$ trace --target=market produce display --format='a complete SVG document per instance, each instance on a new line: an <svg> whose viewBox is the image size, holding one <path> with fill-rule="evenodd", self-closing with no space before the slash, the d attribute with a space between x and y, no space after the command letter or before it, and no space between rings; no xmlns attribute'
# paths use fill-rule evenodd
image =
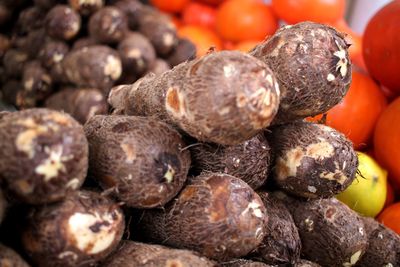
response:
<svg viewBox="0 0 400 267"><path fill-rule="evenodd" d="M399 153L400 141L400 100L394 76L383 76L373 68L381 63L373 53L398 54L397 47L375 42L372 37L383 23L392 30L396 10L399 0L391 2L371 20L363 37L352 32L344 20L344 1L291 1L271 1L270 5L258 0L153 0L143 3L137 0L58 1L54 0L5 0L0 5L0 266L34 267L83 266L188 267L192 266L247 267L289 266L300 267L400 266L400 205L398 198L400 187ZM386 32L388 43L393 44L397 39Z"/></svg>

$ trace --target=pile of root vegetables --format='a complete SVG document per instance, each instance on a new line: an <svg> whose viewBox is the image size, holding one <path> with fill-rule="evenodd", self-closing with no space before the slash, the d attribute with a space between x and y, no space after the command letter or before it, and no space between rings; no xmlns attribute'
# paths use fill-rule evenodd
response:
<svg viewBox="0 0 400 267"><path fill-rule="evenodd" d="M331 27L309 22L305 22L282 28L247 54L235 51L211 52L203 57L179 64L171 70L158 74L148 74L134 83L115 86L108 93L109 114L93 115L83 126L66 113L44 108L25 109L21 111L0 113L0 175L3 191L0 208L4 217L0 230L0 262L18 266L105 266L109 267L144 266L303 266L387 266L400 266L400 237L372 219L361 217L335 198L335 194L343 191L355 178L358 162L351 143L340 133L324 125L305 122L304 118L325 112L345 96L351 81L351 65L344 36ZM87 72L71 69L69 77L78 80ZM77 58L69 60L78 66L93 64ZM96 51L97 59L103 55ZM110 74L116 69L110 66Z"/></svg>

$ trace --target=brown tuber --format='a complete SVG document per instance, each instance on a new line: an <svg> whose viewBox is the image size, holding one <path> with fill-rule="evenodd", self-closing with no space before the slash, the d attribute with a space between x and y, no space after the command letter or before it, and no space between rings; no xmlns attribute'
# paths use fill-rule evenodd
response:
<svg viewBox="0 0 400 267"><path fill-rule="evenodd" d="M56 65L60 63L64 58L67 53L69 52L69 48L67 44L65 42L56 40L54 41L50 41L43 44L38 54L38 58L41 62L42 66L50 70Z"/></svg>
<svg viewBox="0 0 400 267"><path fill-rule="evenodd" d="M2 100L3 100L7 103L12 105L17 106L17 97L21 90L22 91L24 89L22 84L19 80L9 79L8 79L4 85L3 84L1 90L2 96Z"/></svg>
<svg viewBox="0 0 400 267"><path fill-rule="evenodd" d="M188 61L195 59L196 55L196 47L190 40L186 39L179 39L177 46L174 48L173 52L169 55L167 59L168 63L172 66L175 66L183 62Z"/></svg>
<svg viewBox="0 0 400 267"><path fill-rule="evenodd" d="M363 222L356 213L335 198L321 199L308 201L294 200L291 204L287 206L291 212L299 232L302 243L302 255L307 259L317 263L322 266L339 267L349 267L355 265L363 255L367 248L368 241Z"/></svg>
<svg viewBox="0 0 400 267"><path fill-rule="evenodd" d="M5 183L8 191L24 202L32 204L39 204L57 201L63 198L68 193L79 188L86 176L88 161L88 145L81 125L68 115L55 111L44 109L30 109L11 113L0 119L0 177Z"/></svg>
<svg viewBox="0 0 400 267"><path fill-rule="evenodd" d="M271 129L268 140L272 147L276 157L273 177L280 188L294 195L307 198L330 197L346 189L351 183L354 180L358 165L358 159L351 142L342 134L335 130L325 125L305 122L294 122L292 123L278 126Z"/></svg>
<svg viewBox="0 0 400 267"><path fill-rule="evenodd" d="M2 244L0 244L0 266L3 267L29 267L31 266L27 263L25 261L21 256L12 249Z"/></svg>
<svg viewBox="0 0 400 267"><path fill-rule="evenodd" d="M26 34L32 31L32 30L36 30L42 27L43 27L45 18L46 12L40 8L36 6L32 6L22 10L19 14L18 19L16 23L16 29L17 33L22 34Z"/></svg>
<svg viewBox="0 0 400 267"><path fill-rule="evenodd" d="M157 76L158 76L171 69L170 65L164 60L160 58L157 58L150 67L147 73L152 73Z"/></svg>
<svg viewBox="0 0 400 267"><path fill-rule="evenodd" d="M197 60L180 64L173 69L158 76L148 75L131 85L125 85L114 87L109 96L109 102L116 112L128 115L153 116L177 126L200 141L213 142L225 145L234 145L239 144L251 138L268 126L273 119L277 111L279 103L279 89L272 72L264 63L246 54L235 51L224 51L211 53Z"/></svg>
<svg viewBox="0 0 400 267"><path fill-rule="evenodd" d="M92 46L86 47L74 50L67 54L61 64L63 69L63 72L68 80L77 87L89 87L101 89L106 94L113 85L116 80L118 80L122 72L122 64L117 52L113 49L102 45L96 45Z"/></svg>
<svg viewBox="0 0 400 267"><path fill-rule="evenodd" d="M294 267L320 267L322 266L318 264L307 260L300 259L300 260L296 262L293 266Z"/></svg>
<svg viewBox="0 0 400 267"><path fill-rule="evenodd" d="M67 5L55 5L47 14L45 20L45 25L47 34L52 37L63 40L69 40L75 37L78 33L81 27L81 19L79 14Z"/></svg>
<svg viewBox="0 0 400 267"><path fill-rule="evenodd" d="M90 158L90 171L93 177L98 180L104 189L111 189L120 201L125 202L127 206L138 208L149 208L162 206L173 198L182 188L186 180L190 162L190 154L188 150L181 151L186 146L178 133L168 125L150 118L127 116L105 116L99 115L91 118L85 125L84 129L89 142Z"/></svg>
<svg viewBox="0 0 400 267"><path fill-rule="evenodd" d="M190 179L189 183L172 202L167 205L165 209L144 211L138 228L149 240L180 248L192 249L207 257L221 261L226 261L246 255L257 247L261 242L266 234L264 226L267 221L266 210L259 196L243 181L230 175L208 173Z"/></svg>
<svg viewBox="0 0 400 267"><path fill-rule="evenodd" d="M119 0L114 3L114 6L118 8L123 12L124 12L126 16L128 21L128 25L131 30L137 29L139 22L139 16L142 9L143 5L140 1L136 0Z"/></svg>
<svg viewBox="0 0 400 267"><path fill-rule="evenodd" d="M81 15L86 16L90 15L98 10L104 6L104 0L68 0L69 5L75 10L81 14Z"/></svg>
<svg viewBox="0 0 400 267"><path fill-rule="evenodd" d="M45 267L56 266L70 267L81 266L92 266L97 262L108 256L118 245L121 239L124 229L124 216L121 209L114 202L98 193L87 191L78 191L69 195L63 201L48 205L39 207L35 209L29 214L27 225L22 234L22 240L23 246L26 252L37 266Z"/></svg>
<svg viewBox="0 0 400 267"><path fill-rule="evenodd" d="M270 147L263 133L261 133L239 145L229 146L223 146L205 143L194 144L190 149L193 161L192 164L194 169L200 172L205 171L225 173L241 179L254 189L261 187L265 182L268 176L271 162L271 152Z"/></svg>
<svg viewBox="0 0 400 267"><path fill-rule="evenodd" d="M216 264L205 258L198 255L198 254L188 250L168 248L160 245L148 244L131 241L122 241L119 249L106 260L102 265L102 267L155 267L163 266L168 267L215 267Z"/></svg>
<svg viewBox="0 0 400 267"><path fill-rule="evenodd" d="M3 65L5 69L6 73L9 77L13 77L17 78L21 77L24 69L25 64L29 59L29 55L25 52L20 50L14 49L10 49L5 52L5 53L3 57Z"/></svg>
<svg viewBox="0 0 400 267"><path fill-rule="evenodd" d="M221 267L273 267L275 266L268 265L262 262L252 261L254 260L240 259L235 259L230 261L221 263L220 264Z"/></svg>
<svg viewBox="0 0 400 267"><path fill-rule="evenodd" d="M272 36L254 48L250 54L264 61L275 73L282 93L279 111L274 123L282 123L323 113L340 102L348 90L351 82L351 64L348 51L349 44L345 41L345 36L329 26L310 22L303 22L293 25L288 25L281 28Z"/></svg>
<svg viewBox="0 0 400 267"><path fill-rule="evenodd" d="M10 48L11 44L9 37L3 34L0 34L0 60L1 60L8 49Z"/></svg>
<svg viewBox="0 0 400 267"><path fill-rule="evenodd" d="M75 119L82 124L83 124L94 115L105 114L107 113L107 104L106 99L102 93L102 92L97 89L91 88L82 88L78 89L72 88L65 88L52 95L46 100L45 105L48 108L56 110L63 111L71 115Z"/></svg>
<svg viewBox="0 0 400 267"><path fill-rule="evenodd" d="M117 8L112 6L108 6L102 8L92 15L90 18L88 26L89 36L94 39L100 43L109 44L113 44L117 43L123 39L128 28L127 20L124 13Z"/></svg>
<svg viewBox="0 0 400 267"><path fill-rule="evenodd" d="M258 246L256 251L253 256L262 260L262 261L272 265L285 265L290 264L292 265L300 259L301 243L299 234L293 219L289 211L286 207L284 202L278 198L266 192L261 192L257 192L261 198L267 210L268 221L266 225L266 230L267 234L261 244Z"/></svg>

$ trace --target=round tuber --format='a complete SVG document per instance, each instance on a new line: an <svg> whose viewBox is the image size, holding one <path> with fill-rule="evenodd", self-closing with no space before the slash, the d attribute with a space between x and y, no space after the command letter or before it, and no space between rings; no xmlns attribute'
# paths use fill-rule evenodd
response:
<svg viewBox="0 0 400 267"><path fill-rule="evenodd" d="M69 40L75 37L78 33L81 27L81 18L79 14L67 5L56 5L48 12L45 18L45 26L47 34L52 37L63 40Z"/></svg>

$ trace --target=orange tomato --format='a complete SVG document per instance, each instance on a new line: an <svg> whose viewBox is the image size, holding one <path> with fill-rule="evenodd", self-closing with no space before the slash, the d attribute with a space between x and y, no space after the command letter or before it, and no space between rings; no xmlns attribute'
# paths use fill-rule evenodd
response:
<svg viewBox="0 0 400 267"><path fill-rule="evenodd" d="M353 71L352 76L352 82L349 90L342 102L335 106L327 112L326 123L329 126L345 134L353 143L355 148L358 149L362 148L369 140L373 133L376 122L380 114L387 105L385 97L373 80L367 76L357 71ZM321 116L312 118L313 121L319 120Z"/></svg>
<svg viewBox="0 0 400 267"><path fill-rule="evenodd" d="M400 187L400 97L398 97L383 111L378 120L375 128L374 137L374 149L376 157L378 161L384 168L388 170L389 176L393 178L394 186Z"/></svg>
<svg viewBox="0 0 400 267"><path fill-rule="evenodd" d="M260 43L260 41L248 40L250 41L244 41L237 44L236 45L234 48L234 50L238 50L244 52L248 52L254 48L254 47Z"/></svg>
<svg viewBox="0 0 400 267"><path fill-rule="evenodd" d="M339 19L343 18L345 11L345 0L329 0L331 1L323 0L272 0L272 6L274 10L278 17L290 24L294 24L303 21L311 21L323 23L332 23L339 20Z"/></svg>
<svg viewBox="0 0 400 267"><path fill-rule="evenodd" d="M185 24L196 25L212 28L211 29L215 28L216 12L215 8L209 6L201 3L191 2L184 9L182 13L182 19Z"/></svg>
<svg viewBox="0 0 400 267"><path fill-rule="evenodd" d="M395 232L399 234L400 234L400 201L396 203L391 205L383 210L383 211L377 218L379 222L390 228Z"/></svg>
<svg viewBox="0 0 400 267"><path fill-rule="evenodd" d="M276 30L278 26L277 20L269 6L257 0L228 0L220 5L217 11L216 25L216 29L218 33L223 39L236 42L250 40L263 40L268 35L272 35Z"/></svg>
<svg viewBox="0 0 400 267"><path fill-rule="evenodd" d="M211 47L215 47L216 50L222 50L222 42L216 33L207 28L199 26L190 25L186 25L178 29L178 35L183 38L186 38L190 40L195 44L197 51L197 57L201 56L207 53Z"/></svg>
<svg viewBox="0 0 400 267"><path fill-rule="evenodd" d="M151 4L161 10L165 12L173 13L177 13L183 10L183 8L191 1L189 0L150 0Z"/></svg>

